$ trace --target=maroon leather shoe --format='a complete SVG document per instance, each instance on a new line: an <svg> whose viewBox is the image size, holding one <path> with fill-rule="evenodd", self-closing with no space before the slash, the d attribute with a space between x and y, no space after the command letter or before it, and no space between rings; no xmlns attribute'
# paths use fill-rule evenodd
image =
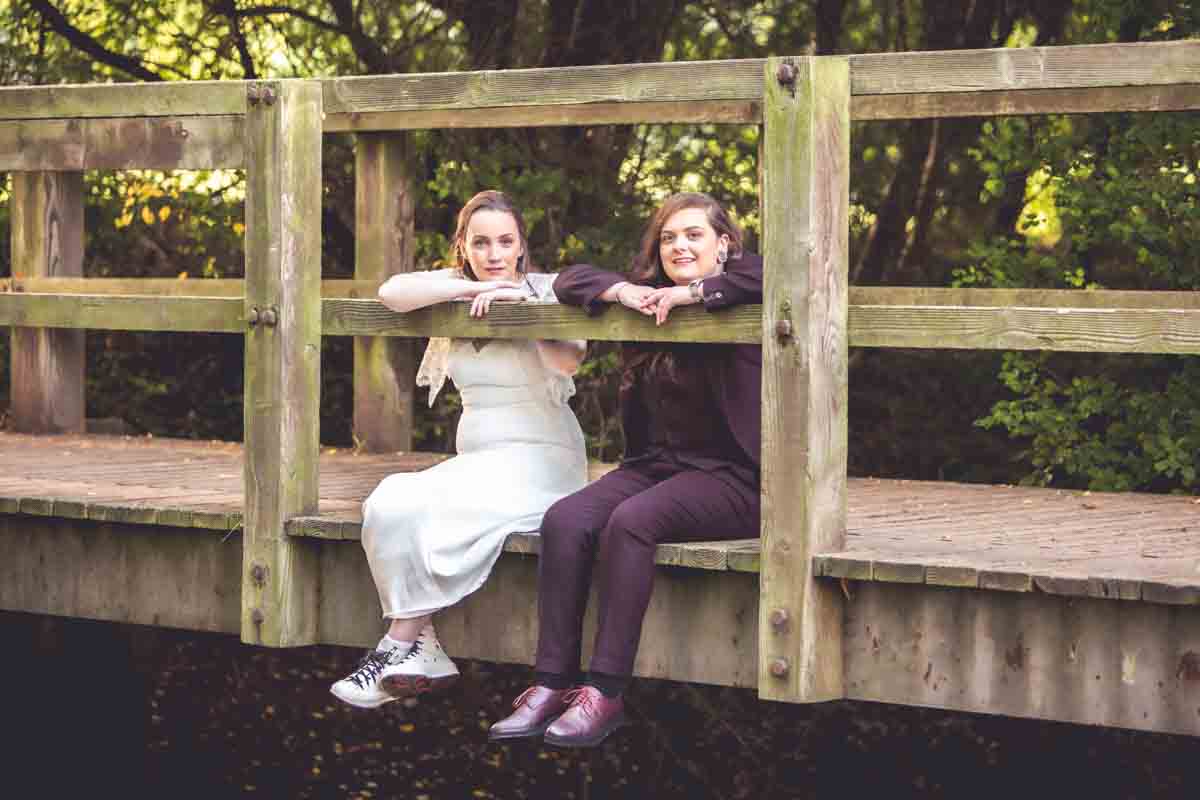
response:
<svg viewBox="0 0 1200 800"><path fill-rule="evenodd" d="M568 747L591 747L599 744L611 733L626 724L623 698L619 696L611 698L605 696L597 687L584 686L569 691L564 699L570 704L568 709L545 730L545 742L552 745Z"/></svg>
<svg viewBox="0 0 1200 800"><path fill-rule="evenodd" d="M513 702L514 712L507 717L491 726L488 737L490 741L495 741L540 736L545 732L547 728L567 707L566 697L571 690L556 690L536 684L527 689Z"/></svg>

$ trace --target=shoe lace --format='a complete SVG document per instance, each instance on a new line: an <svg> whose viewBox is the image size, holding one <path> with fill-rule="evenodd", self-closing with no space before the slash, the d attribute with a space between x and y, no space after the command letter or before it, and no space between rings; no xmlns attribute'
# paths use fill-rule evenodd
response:
<svg viewBox="0 0 1200 800"><path fill-rule="evenodd" d="M382 671L389 663L395 650L384 651L377 650L368 653L357 663L354 672L346 679L365 689L369 683L373 683Z"/></svg>
<svg viewBox="0 0 1200 800"><path fill-rule="evenodd" d="M423 646L423 641L419 639L415 641L410 649L397 663L402 663L419 655Z"/></svg>
<svg viewBox="0 0 1200 800"><path fill-rule="evenodd" d="M529 687L520 694L512 703L513 708L519 708L539 686L534 685Z"/></svg>
<svg viewBox="0 0 1200 800"><path fill-rule="evenodd" d="M595 703L597 698L601 693L595 688L588 686L569 689L563 698L568 707L572 708L578 706L584 713L594 715L596 711Z"/></svg>

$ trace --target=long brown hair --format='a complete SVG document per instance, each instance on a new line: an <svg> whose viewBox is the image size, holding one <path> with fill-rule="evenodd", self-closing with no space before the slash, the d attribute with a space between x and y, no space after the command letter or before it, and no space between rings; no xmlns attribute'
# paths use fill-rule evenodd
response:
<svg viewBox="0 0 1200 800"><path fill-rule="evenodd" d="M515 221L523 253L517 262L518 273L530 272L532 268L525 221L519 210L507 195L497 190L480 191L466 202L458 214L456 228L451 244L451 260L468 280L478 280L469 263L465 241L466 232L471 218L476 212L486 210L503 212L512 216Z"/></svg>
<svg viewBox="0 0 1200 800"><path fill-rule="evenodd" d="M662 287L673 285L661 261L660 240L662 229L671 216L684 209L699 208L705 211L707 220L719 237L723 234L729 237L729 253L731 257L741 256L743 242L742 233L723 206L711 196L705 193L685 192L669 196L651 218L643 234L639 249L633 260L630 271L630 280L638 284ZM684 385L700 380L700 376L689 369L686 375L679 370L679 361L703 345L680 343L662 345L631 343L622 348L622 373L620 385L621 393L628 392L643 375L650 380L663 380L686 391L700 391L704 387Z"/></svg>
<svg viewBox="0 0 1200 800"><path fill-rule="evenodd" d="M741 254L743 240L741 231L721 204L708 194L695 192L676 193L668 197L655 213L644 231L639 249L632 262L630 273L631 282L659 287L672 284L661 261L660 240L662 230L668 219L679 211L692 208L705 210L707 220L718 236L724 235L729 238L729 253L732 258Z"/></svg>

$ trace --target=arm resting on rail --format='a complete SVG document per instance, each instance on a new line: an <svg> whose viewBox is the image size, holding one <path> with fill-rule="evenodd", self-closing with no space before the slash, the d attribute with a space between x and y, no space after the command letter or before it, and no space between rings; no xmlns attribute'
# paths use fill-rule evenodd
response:
<svg viewBox="0 0 1200 800"><path fill-rule="evenodd" d="M523 284L506 281L476 281L455 277L454 269L405 273L392 276L379 287L378 296L382 303L392 310L403 313L444 302L474 298L483 293L501 289L519 289Z"/></svg>

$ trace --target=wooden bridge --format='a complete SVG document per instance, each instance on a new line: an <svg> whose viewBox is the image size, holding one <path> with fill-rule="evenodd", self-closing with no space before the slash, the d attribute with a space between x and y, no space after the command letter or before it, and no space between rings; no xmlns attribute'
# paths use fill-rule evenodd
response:
<svg viewBox="0 0 1200 800"><path fill-rule="evenodd" d="M12 171L12 275L0 293L0 325L12 326L12 427L0 440L0 609L234 633L266 646L373 643L381 628L378 604L358 539L361 500L385 473L424 467L438 457L410 452L412 366L391 338L436 335L763 343L763 520L761 540L665 546L636 669L642 675L756 688L762 698L801 702L854 698L1200 735L1200 507L1195 498L847 478L847 353L851 346L1021 349L1194 354L1200 351L1200 296L1194 293L850 287L847 266L850 121L947 116L1200 109L1200 41L275 81L0 88L0 170ZM665 122L760 123L766 289L763 305L713 315L682 308L663 329L621 308L589 320L576 309L513 303L476 322L455 306L396 316L374 301L374 288L390 273L412 268L412 201L407 186L405 129ZM245 280L83 279L82 170L94 169L245 169ZM245 445L95 436L84 433L82 332L84 328L227 333L245 336ZM536 536L516 535L486 586L438 623L452 652L468 657L527 663L535 646ZM357 134L356 280L322 282L320 274L321 137L332 130ZM355 427L363 452L322 452L316 434L322 335L355 335Z"/></svg>

